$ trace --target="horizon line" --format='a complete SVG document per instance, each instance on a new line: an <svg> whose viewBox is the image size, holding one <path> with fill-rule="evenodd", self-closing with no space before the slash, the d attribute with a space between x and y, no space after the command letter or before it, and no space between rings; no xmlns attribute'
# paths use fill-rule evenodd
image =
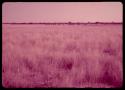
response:
<svg viewBox="0 0 125 90"><path fill-rule="evenodd" d="M110 22L89 22L91 21L85 22L73 22L70 21L66 22L4 22L1 24L122 24L124 22L112 22L114 21Z"/></svg>

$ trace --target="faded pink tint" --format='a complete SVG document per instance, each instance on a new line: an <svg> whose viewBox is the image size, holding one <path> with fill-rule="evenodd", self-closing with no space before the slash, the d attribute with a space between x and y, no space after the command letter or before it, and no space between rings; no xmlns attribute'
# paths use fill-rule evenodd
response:
<svg viewBox="0 0 125 90"><path fill-rule="evenodd" d="M118 22L122 22L123 12L122 11L123 7L122 3L118 2L60 2L29 2L31 3L23 2L5 2L7 3L3 3L2 10L2 22L65 22L69 21L80 22L97 22L95 21L102 22L113 22L111 21Z"/></svg>
<svg viewBox="0 0 125 90"><path fill-rule="evenodd" d="M73 3L75 2L69 3L64 2L62 3L57 2L55 3L42 2L40 3L26 3L21 2L17 3L4 3L2 9L2 22L9 22L2 24L2 86L5 88L46 88L55 87L59 88L63 87L84 88L118 88L122 87L123 81L123 66L122 57L123 59L122 50L123 45L122 38L122 23L81 23L83 24L77 23L73 24L72 22L89 22L87 21L94 22L96 21L101 22L111 22L113 21L118 22L122 22L122 4L118 2L105 2ZM61 23L63 24L57 23L52 24L48 23L44 24L40 23L32 23L28 24L22 23L17 23L20 22L66 22L71 21L70 23ZM16 22L16 24L10 22Z"/></svg>

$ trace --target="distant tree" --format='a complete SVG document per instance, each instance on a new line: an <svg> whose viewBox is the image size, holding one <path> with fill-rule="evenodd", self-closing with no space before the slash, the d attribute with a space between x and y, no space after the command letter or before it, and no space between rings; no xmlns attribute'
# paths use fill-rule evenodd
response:
<svg viewBox="0 0 125 90"><path fill-rule="evenodd" d="M99 22L94 22L97 24L99 24Z"/></svg>
<svg viewBox="0 0 125 90"><path fill-rule="evenodd" d="M72 24L73 23L69 21L68 24Z"/></svg>

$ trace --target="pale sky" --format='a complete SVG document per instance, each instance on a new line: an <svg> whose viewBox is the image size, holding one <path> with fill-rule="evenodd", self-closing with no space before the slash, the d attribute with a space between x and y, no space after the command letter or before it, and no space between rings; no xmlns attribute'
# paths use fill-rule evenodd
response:
<svg viewBox="0 0 125 90"><path fill-rule="evenodd" d="M69 22L67 21L76 22L110 22L114 21L115 22L122 22L123 14L123 7L122 3L118 2L6 2L2 4L2 22Z"/></svg>

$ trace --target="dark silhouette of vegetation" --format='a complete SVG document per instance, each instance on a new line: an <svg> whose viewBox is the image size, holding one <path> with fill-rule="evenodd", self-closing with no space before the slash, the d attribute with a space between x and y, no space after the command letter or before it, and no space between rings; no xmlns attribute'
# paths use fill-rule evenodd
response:
<svg viewBox="0 0 125 90"><path fill-rule="evenodd" d="M38 24L51 25L66 25L64 24L73 25L80 25L93 24L122 24L122 22L74 22L68 21L70 22L23 22L17 23L19 22L6 23L2 23L5 24Z"/></svg>

